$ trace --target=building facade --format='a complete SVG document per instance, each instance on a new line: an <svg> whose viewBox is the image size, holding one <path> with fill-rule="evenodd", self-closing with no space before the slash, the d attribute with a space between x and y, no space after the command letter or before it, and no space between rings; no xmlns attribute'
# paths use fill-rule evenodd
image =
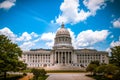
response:
<svg viewBox="0 0 120 80"><path fill-rule="evenodd" d="M55 40L54 45L52 49L33 49L29 51L24 51L22 56L22 60L26 63L28 67L33 68L33 67L37 68L41 67L45 68L47 67L49 69L55 69L55 67L59 67L59 68L68 66L67 67L67 69L72 67L72 68L76 67L75 68L87 67L90 62L92 61L96 61L96 60L100 62L101 63L106 63L107 65L108 61L108 53L104 51L99 51L92 49L74 49L74 47L72 45L70 34L68 30L64 27L64 24L62 24L60 29L57 32L54 40L54 42Z"/></svg>

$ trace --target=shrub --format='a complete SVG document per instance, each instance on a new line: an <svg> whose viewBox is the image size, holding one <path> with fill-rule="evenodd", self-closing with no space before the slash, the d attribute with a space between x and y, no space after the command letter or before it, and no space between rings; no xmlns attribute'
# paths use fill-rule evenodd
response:
<svg viewBox="0 0 120 80"><path fill-rule="evenodd" d="M37 79L41 76L45 76L46 75L46 71L43 69L32 69L32 71L31 71L34 75L34 79L39 80Z"/></svg>
<svg viewBox="0 0 120 80"><path fill-rule="evenodd" d="M26 76L28 74L24 73L23 72L23 76Z"/></svg>

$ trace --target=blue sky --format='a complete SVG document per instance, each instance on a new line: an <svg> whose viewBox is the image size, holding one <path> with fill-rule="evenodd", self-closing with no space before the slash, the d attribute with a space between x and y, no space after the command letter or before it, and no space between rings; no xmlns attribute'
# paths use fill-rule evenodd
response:
<svg viewBox="0 0 120 80"><path fill-rule="evenodd" d="M120 45L120 0L0 0L0 34L3 34L9 37L13 42L18 44L21 48L21 49L26 50L32 49L39 48L51 49L54 43L54 39L56 31L60 28L61 23L64 22L66 29L68 29L71 35L74 48L87 48L101 50L108 51L110 47L114 47L115 46Z"/></svg>

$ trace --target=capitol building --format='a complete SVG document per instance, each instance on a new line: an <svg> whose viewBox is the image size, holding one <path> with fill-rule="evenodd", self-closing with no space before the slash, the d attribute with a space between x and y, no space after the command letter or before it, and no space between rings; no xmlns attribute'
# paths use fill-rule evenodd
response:
<svg viewBox="0 0 120 80"><path fill-rule="evenodd" d="M58 30L54 39L54 45L52 49L32 49L29 51L24 51L22 55L22 59L27 65L27 67L32 68L41 68L41 67L49 70L50 69L58 70L65 69L79 69L83 67L84 67L84 68L88 66L88 64L92 61L99 61L100 63L104 63L108 64L108 53L104 51L98 51L94 49L74 49L73 45L72 47L71 37L69 31L65 28L64 24L62 24L60 29Z"/></svg>

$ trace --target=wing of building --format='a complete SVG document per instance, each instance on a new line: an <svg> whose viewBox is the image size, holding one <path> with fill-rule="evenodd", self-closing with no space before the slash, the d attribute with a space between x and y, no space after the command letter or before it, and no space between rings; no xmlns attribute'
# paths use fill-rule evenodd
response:
<svg viewBox="0 0 120 80"><path fill-rule="evenodd" d="M99 51L92 49L74 49L74 47L72 45L70 34L68 30L64 27L64 24L62 24L60 29L57 32L54 40L54 42L55 40L54 45L52 49L32 49L29 51L24 51L22 56L22 60L26 63L29 68L34 68L32 67L37 68L42 67L49 70L50 69L57 69L55 70L61 69L59 70L64 69L78 69L83 67L87 67L90 62L92 61L96 61L96 60L100 62L101 63L106 63L107 65L108 61L108 53L104 51Z"/></svg>

